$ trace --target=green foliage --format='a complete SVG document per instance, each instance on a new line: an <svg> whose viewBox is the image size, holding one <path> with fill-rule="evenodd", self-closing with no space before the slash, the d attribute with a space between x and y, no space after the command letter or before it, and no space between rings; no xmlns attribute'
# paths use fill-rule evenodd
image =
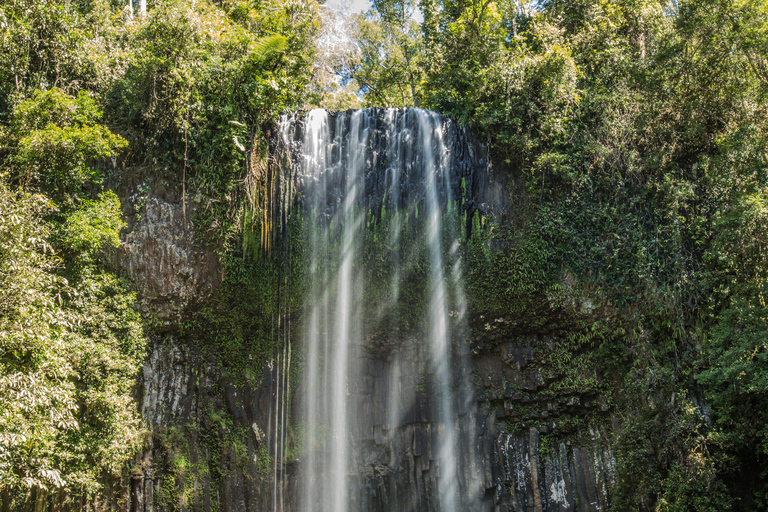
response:
<svg viewBox="0 0 768 512"><path fill-rule="evenodd" d="M97 199L85 199L101 176L104 158L115 157L127 142L99 123L102 115L91 95L83 91L73 97L61 89L33 90L27 81L33 75L39 79L49 71L18 68L29 61L15 62L16 90L2 99L13 104L8 126L0 128L3 142L0 199L3 221L0 227L3 292L0 331L0 420L3 434L0 443L0 489L10 508L21 509L30 501L44 504L48 490L54 501L88 499L101 491L105 478L120 479L127 459L139 446L139 421L132 391L146 342L130 284L109 272L104 252L119 245L118 231L123 227L120 202L113 192L102 192ZM65 8L52 9L63 25L76 26ZM24 26L9 24L11 37L18 37ZM35 58L50 54L51 48L36 46ZM71 38L61 45L61 52L74 51ZM59 202L54 205L42 192ZM26 29L43 30L39 25Z"/></svg>
<svg viewBox="0 0 768 512"><path fill-rule="evenodd" d="M466 241L467 273L466 280L467 292L473 311L485 315L499 316L512 315L520 319L528 315L542 319L539 306L546 307L543 298L546 289L555 282L552 270L552 256L537 235L533 232L534 226L528 226L528 232L514 233L487 222L485 228L476 236Z"/></svg>
<svg viewBox="0 0 768 512"><path fill-rule="evenodd" d="M121 208L119 198L111 191L107 191L100 194L98 200L82 200L78 206L66 216L65 221L60 230L59 244L62 250L78 255L83 261L95 261L107 249L111 247L118 247L120 243L119 232L125 225L121 217Z"/></svg>
<svg viewBox="0 0 768 512"><path fill-rule="evenodd" d="M235 184L249 174L251 157L258 158L263 148L257 138L263 126L279 113L300 106L302 91L309 81L308 64L312 56L308 45L317 25L309 8L275 1L231 3L222 8L203 2L192 4L183 1L161 2L132 33L130 45L137 50L124 75L110 93L108 117L123 126L127 137L132 142L137 164L150 164L166 176L183 196L186 190L195 190L195 202L206 202L195 209L196 231L202 240L228 240L239 228L234 221L244 204L243 188Z"/></svg>
<svg viewBox="0 0 768 512"><path fill-rule="evenodd" d="M74 398L74 384L68 379L74 372L66 356L67 332L74 319L62 310L59 289L64 283L52 273L56 264L51 248L46 239L51 229L42 219L53 206L43 196L12 192L5 183L0 182L0 276L0 398L0 474L3 488L43 486L57 487L63 484L62 469L55 462L57 436L61 431L77 427L77 404Z"/></svg>
<svg viewBox="0 0 768 512"><path fill-rule="evenodd" d="M0 5L0 120L6 123L15 104L30 97L35 90L47 90L59 87L69 93L82 89L95 90L112 84L124 67L127 54L124 50L120 36L124 30L121 12L125 4L110 5L107 0L90 0L82 2L63 2L32 0L10 0ZM116 17L112 12L112 8L116 9Z"/></svg>
<svg viewBox="0 0 768 512"><path fill-rule="evenodd" d="M13 181L25 187L34 186L58 199L68 200L73 193L80 191L83 185L96 183L101 173L90 163L95 159L103 159L114 156L128 144L125 140L109 131L106 127L96 124L102 115L96 108L94 100L83 91L74 99L57 88L46 91L36 91L31 99L21 102L14 110L11 120L9 137L12 145L12 155L6 163Z"/></svg>
<svg viewBox="0 0 768 512"><path fill-rule="evenodd" d="M76 98L72 98L59 89L54 88L47 91L36 90L31 99L23 101L16 106L10 124L15 131L22 133L30 133L37 130L44 130L51 125L58 126L75 126L80 127L94 124L101 119L102 113L97 110L95 102L86 92L81 91Z"/></svg>
<svg viewBox="0 0 768 512"><path fill-rule="evenodd" d="M762 298L762 288L768 269L768 255L765 250L768 240L768 202L765 196L766 191L761 191L756 193L740 195L726 211L718 212L714 219L713 226L714 235L712 257L717 259L716 263L724 270L725 278L721 285L737 293L752 296L756 293Z"/></svg>
<svg viewBox="0 0 768 512"><path fill-rule="evenodd" d="M245 476L248 466L260 473L261 482L268 482L275 467L266 442L253 444L253 431L236 425L231 416L224 412L209 410L199 417L199 423L177 424L158 428L153 432L155 458L152 463L156 471L161 471L163 476L154 487L155 504L163 509L176 511L189 509L200 499L199 488L206 480L217 486L221 484L229 469L234 469L232 465ZM224 500L216 493L210 493L210 510L224 511Z"/></svg>
<svg viewBox="0 0 768 512"><path fill-rule="evenodd" d="M705 511L732 510L732 500L722 482L718 480L716 468L710 452L717 443L713 435L706 435L706 427L699 416L699 410L684 396L676 403L649 404L639 417L625 423L618 440L619 458L617 462L618 482L611 510Z"/></svg>
<svg viewBox="0 0 768 512"><path fill-rule="evenodd" d="M766 285L762 283L752 291L752 297L739 296L731 300L730 306L719 314L717 323L711 330L705 347L704 358L700 363L701 372L696 375L697 381L707 389L712 412L712 419L722 447L719 454L723 461L720 469L726 482L737 492L748 506L763 508L768 490L768 475L764 469L768 450L768 436L766 410L768 394L768 354L765 341L768 328L768 311L762 298Z"/></svg>
<svg viewBox="0 0 768 512"><path fill-rule="evenodd" d="M403 0L378 0L367 14L356 19L354 39L357 43L357 51L346 64L343 74L359 84L365 96L367 105L392 107L409 106L421 106L424 59L424 51L422 37L417 24L412 17L416 6L413 1Z"/></svg>
<svg viewBox="0 0 768 512"><path fill-rule="evenodd" d="M520 160L536 154L538 149L555 143L565 133L567 123L579 98L579 91L577 87L578 68L560 29L543 21L531 24L527 38L516 41L517 45L503 55L487 69L483 82L482 96L474 102L477 106L473 117L483 130L495 134L499 145L504 148L508 159ZM536 167L561 166L562 155L544 153L534 160Z"/></svg>
<svg viewBox="0 0 768 512"><path fill-rule="evenodd" d="M446 113L463 125L474 121L474 114L484 89L485 78L489 69L506 53L505 43L506 31L503 21L503 16L495 2L481 0L466 3L449 1L443 2L429 0L421 3L424 19L427 54L426 60L430 65L427 71L427 94L425 106Z"/></svg>
<svg viewBox="0 0 768 512"><path fill-rule="evenodd" d="M103 474L119 475L125 459L135 447L138 425L135 407L130 391L143 354L144 342L140 319L132 307L135 297L127 291L127 284L111 275L86 268L81 271L76 282L69 282L54 273L62 267L47 240L53 230L45 218L53 206L43 197L11 192L2 182L0 201L3 210L0 278L2 282L0 337L0 383L2 436L0 440L1 486L16 492L34 488L51 489L66 487L89 493L96 491Z"/></svg>

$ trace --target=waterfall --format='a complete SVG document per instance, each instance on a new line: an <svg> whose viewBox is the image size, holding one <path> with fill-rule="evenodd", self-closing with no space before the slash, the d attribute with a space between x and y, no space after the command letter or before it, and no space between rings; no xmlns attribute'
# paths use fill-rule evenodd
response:
<svg viewBox="0 0 768 512"><path fill-rule="evenodd" d="M458 410L467 393L461 390L466 375L461 348L464 319L464 300L460 276L460 237L475 209L472 199L473 156L463 131L437 114L419 109L368 109L330 114L323 109L281 118L281 145L288 154L297 183L296 214L304 229L306 302L302 306L302 382L293 399L301 404L293 421L302 438L300 511L341 512L364 510L429 510L452 512L472 509L476 495L471 470L460 467L459 456L462 432ZM430 454L415 455L427 483L407 483L408 463L402 453L417 442L408 439L429 434ZM383 378L387 388L371 397L359 394L363 380L372 378L370 360L382 361L388 370ZM369 490L374 479L387 483L385 493ZM405 492L397 490L411 485L420 488Z"/></svg>

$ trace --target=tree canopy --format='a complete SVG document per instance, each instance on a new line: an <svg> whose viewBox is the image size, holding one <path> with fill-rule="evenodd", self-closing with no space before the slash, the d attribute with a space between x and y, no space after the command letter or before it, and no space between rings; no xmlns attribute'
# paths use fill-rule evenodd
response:
<svg viewBox="0 0 768 512"><path fill-rule="evenodd" d="M482 243L467 241L461 250L488 263L467 272L470 306L497 310L528 305L550 292L555 295L563 275L572 275L610 300L622 319L618 328L563 347L574 354L584 353L610 387L617 419L617 486L610 492L614 510L754 510L768 508L768 309L766 302L768 267L768 3L758 0L555 0L530 4L523 0L375 0L367 14L335 17L313 0L173 0L151 3L144 17L111 0L6 0L0 4L0 499L7 510L33 509L61 490L71 500L98 495L110 478L126 480L130 458L142 442L138 415L131 391L146 349L148 322L134 309L135 292L110 259L124 224L120 199L104 184L125 169L147 169L168 179L185 208L193 199L207 206L193 210L197 243L217 250L227 269L220 303L201 313L203 325L226 333L236 349L258 328L250 313L264 306L242 284L254 288L266 278L245 256L263 215L257 195L269 127L280 113L307 107L423 107L449 116L488 143L495 166L520 185L525 218L475 234ZM497 253L482 252L492 239L501 242ZM334 30L350 37L334 41Z"/></svg>
<svg viewBox="0 0 768 512"><path fill-rule="evenodd" d="M163 172L181 165L186 175L182 184L212 195L225 195L241 177L244 156L233 141L238 135L249 147L261 127L281 111L299 107L313 55L311 42L316 25L316 4L276 1L215 3L174 1L151 4L146 16L132 15L123 3L99 0L76 2L13 0L0 4L0 248L0 501L3 510L40 510L47 504L73 507L107 492L117 494L131 476L131 458L144 442L134 391L138 371L146 355L147 323L135 309L135 293L130 282L119 274L111 255L120 242L119 233L125 226L120 198L104 185L120 168L153 165Z"/></svg>
<svg viewBox="0 0 768 512"><path fill-rule="evenodd" d="M533 217L522 232L513 236L514 244L532 244L533 269L543 269L556 290L559 272L572 272L610 296L631 336L605 337L593 363L607 379L621 379L615 402L624 415L618 441L619 482L611 497L615 510L753 510L768 505L766 462L766 335L765 201L768 165L768 117L765 73L768 38L765 1L560 0L533 5L518 1L462 0L422 0L419 4L424 20L416 38L422 55L412 63L423 105L471 126L491 144L495 164L524 182ZM367 105L411 105L410 98L397 103L372 91L391 88L387 70L402 67L402 59L380 50L369 61L378 74L367 72ZM387 2L366 22L386 31L392 6ZM362 48L381 44L378 31L359 32ZM531 301L519 284L518 304ZM508 260L521 265L520 250ZM478 282L489 282L488 275L477 275ZM500 293L494 301L512 300Z"/></svg>

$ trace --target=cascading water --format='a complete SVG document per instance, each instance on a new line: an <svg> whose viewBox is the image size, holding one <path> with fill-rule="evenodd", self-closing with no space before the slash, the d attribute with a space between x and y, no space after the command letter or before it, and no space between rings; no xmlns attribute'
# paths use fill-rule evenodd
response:
<svg viewBox="0 0 768 512"><path fill-rule="evenodd" d="M461 131L438 115L421 109L372 109L331 114L316 109L300 117L285 117L281 122L282 143L291 155L298 194L298 215L304 230L307 301L303 308L303 378L294 399L302 404L293 421L301 433L300 480L302 488L299 506L300 511L337 512L368 510L455 512L474 509L477 477L460 456L462 437L472 429L461 412L469 400L461 346L464 318L464 298L460 284L459 237L464 225L457 221L473 214L471 195L473 170L466 163L467 143ZM362 382L375 378L371 359L385 360L388 370L380 381L387 383L373 396L361 396Z"/></svg>

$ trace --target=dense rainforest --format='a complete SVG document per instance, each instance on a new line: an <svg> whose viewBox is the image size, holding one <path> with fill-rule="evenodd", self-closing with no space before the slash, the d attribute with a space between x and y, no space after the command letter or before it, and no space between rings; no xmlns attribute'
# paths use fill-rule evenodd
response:
<svg viewBox="0 0 768 512"><path fill-rule="evenodd" d="M488 147L495 168L513 184L513 218L482 220L463 245L469 310L491 315L517 315L530 325L548 323L540 304L581 296L598 297L610 318L578 326L550 354L565 374L561 387L596 390L612 413L617 479L609 494L612 510L709 511L768 510L768 4L758 0L511 0L377 0L365 15L341 15L312 0L170 0L150 2L146 14L115 0L1 0L0 9L0 510L42 510L51 503L83 508L127 484L147 435L137 411L135 383L152 337L167 331L200 338L245 380L254 378L243 353L266 359L274 348L268 330L280 299L278 265L262 265L273 241L266 158L271 130L279 114L308 108L419 107L435 111L472 130ZM217 254L224 277L205 304L190 302L184 315L170 321L143 310L135 286L118 264L127 211L135 224L150 205L126 206L115 191L126 179L149 170L181 206L184 221L194 224L196 246Z"/></svg>

